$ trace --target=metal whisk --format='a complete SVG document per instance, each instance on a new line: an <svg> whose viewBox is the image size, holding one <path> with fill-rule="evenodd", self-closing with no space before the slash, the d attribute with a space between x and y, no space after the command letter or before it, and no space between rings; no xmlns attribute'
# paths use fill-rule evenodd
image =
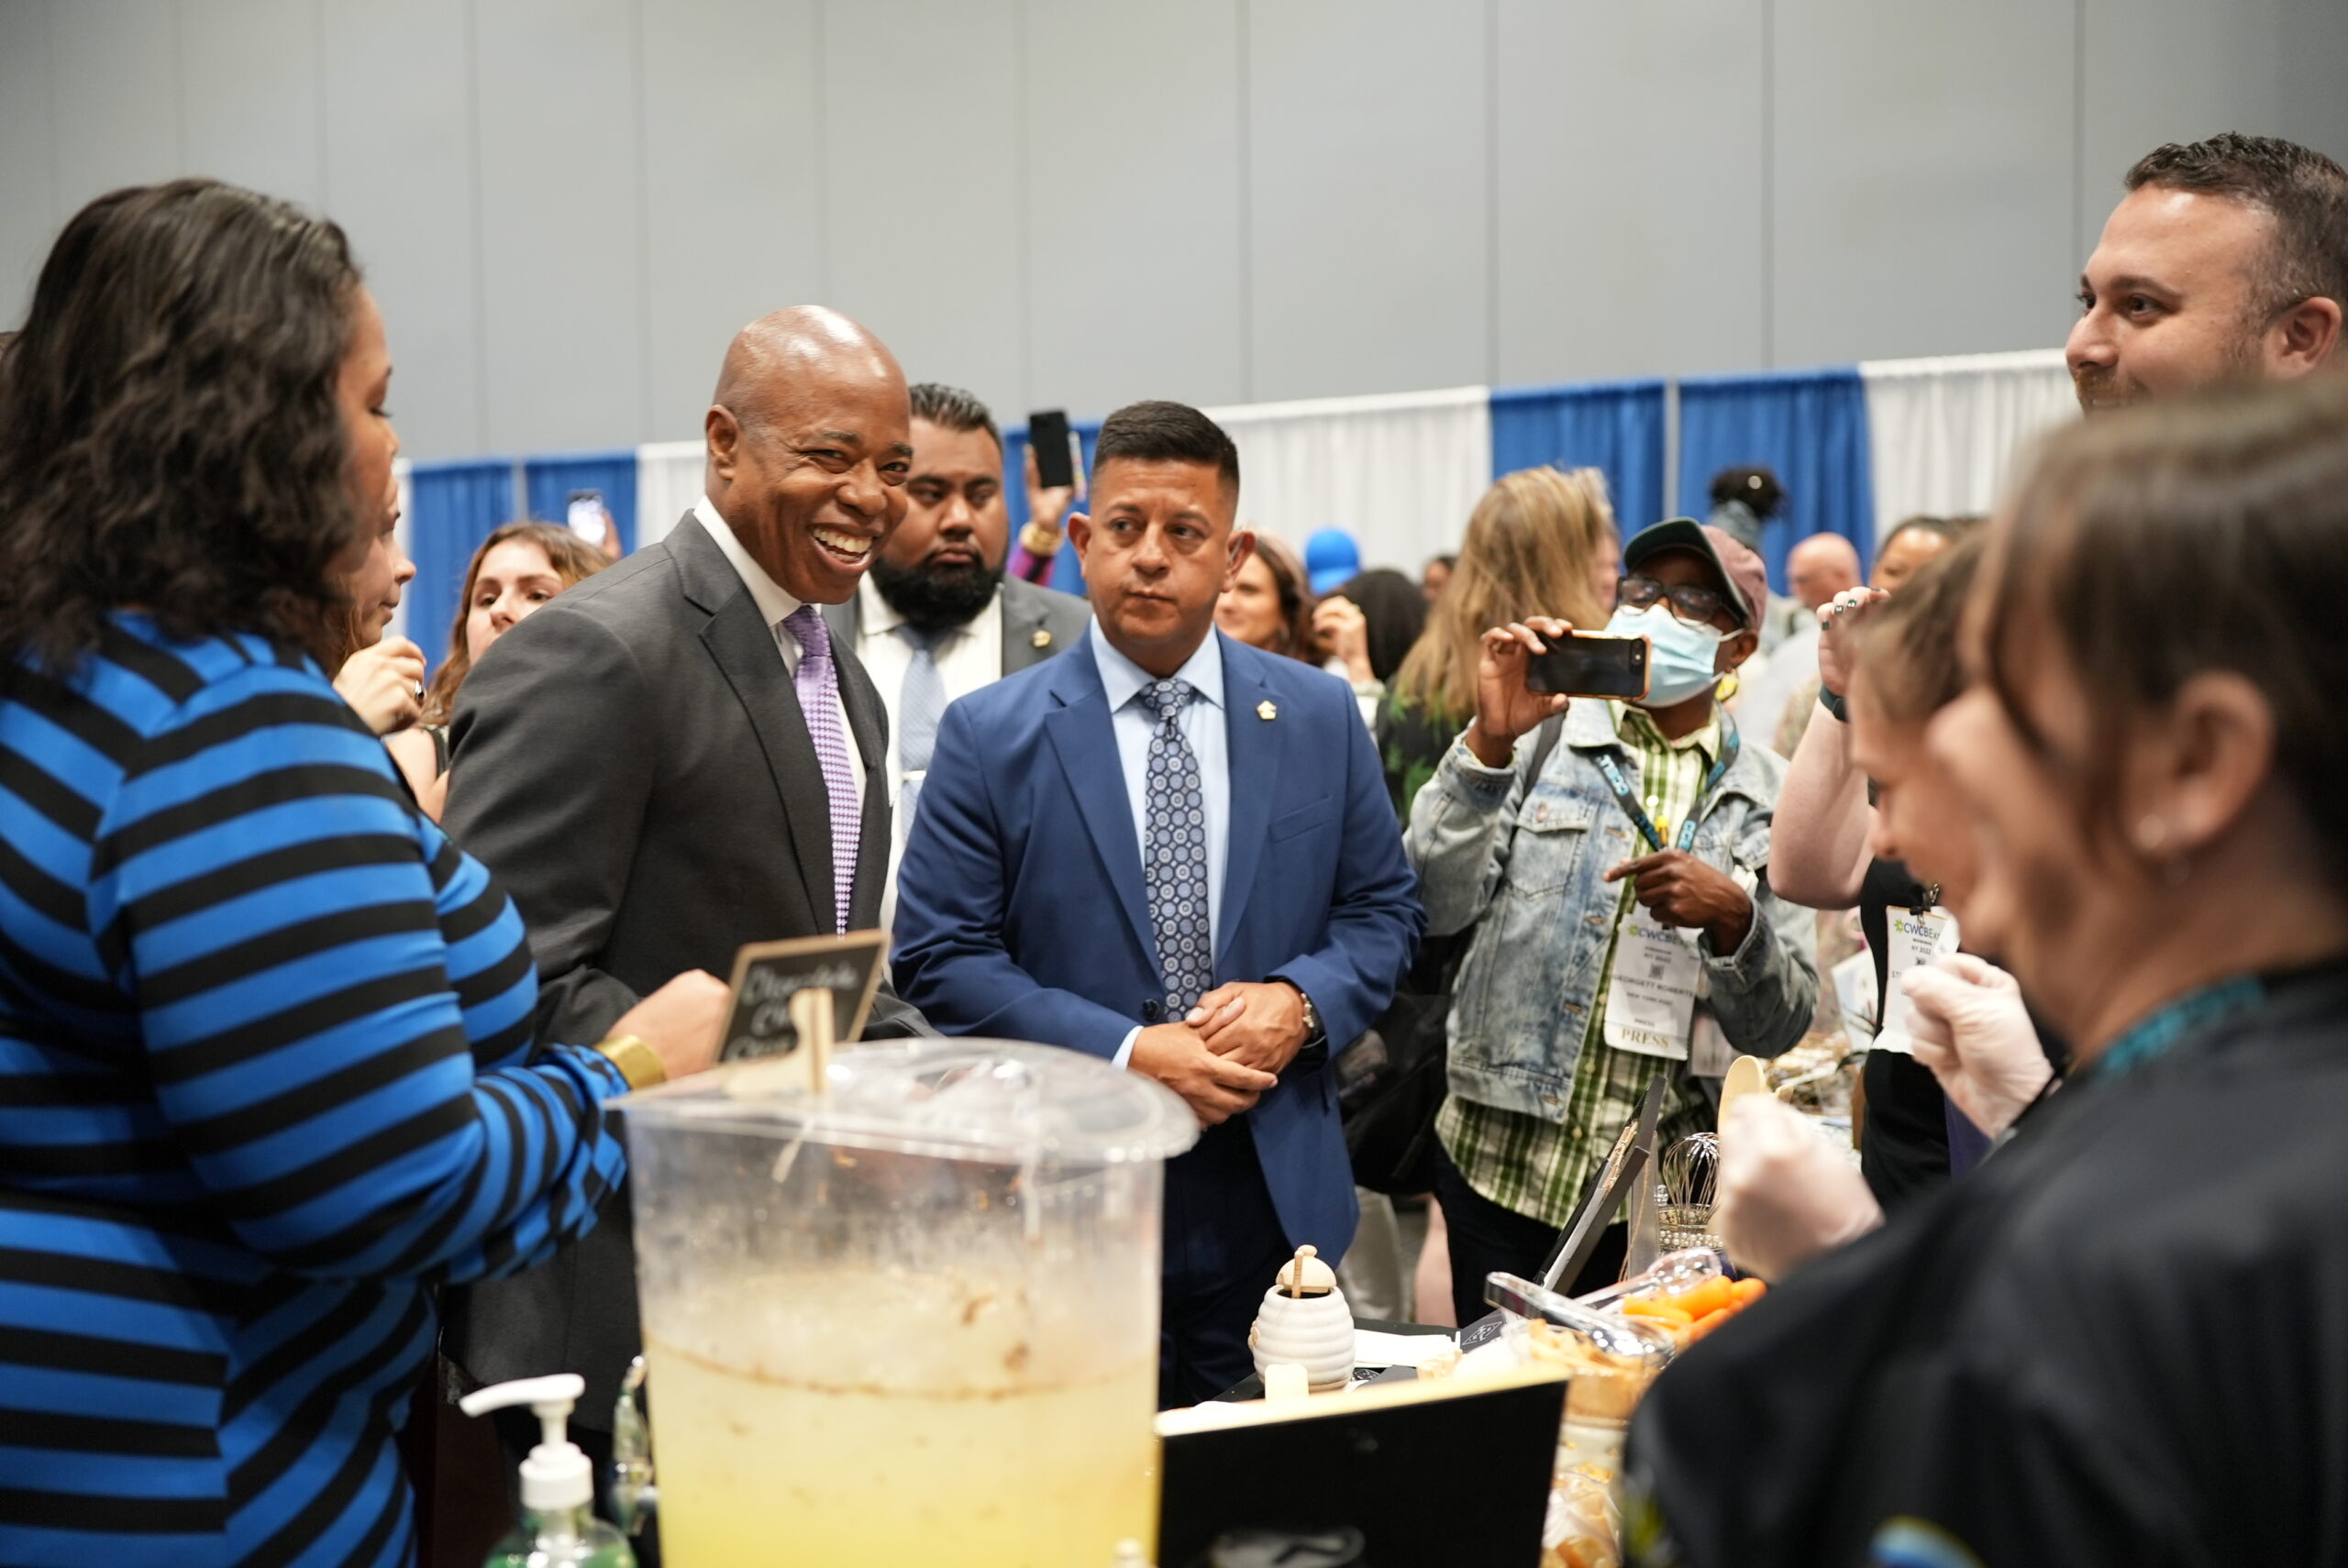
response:
<svg viewBox="0 0 2348 1568"><path fill-rule="evenodd" d="M1718 1136L1705 1131L1682 1139L1665 1153L1660 1165L1665 1203L1661 1210L1662 1244L1666 1251L1701 1246L1719 1248L1721 1242L1711 1228L1720 1158Z"/></svg>

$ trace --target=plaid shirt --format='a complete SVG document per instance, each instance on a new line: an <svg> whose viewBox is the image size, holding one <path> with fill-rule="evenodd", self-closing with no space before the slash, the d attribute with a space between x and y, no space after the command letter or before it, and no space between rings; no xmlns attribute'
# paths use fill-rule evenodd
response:
<svg viewBox="0 0 2348 1568"><path fill-rule="evenodd" d="M1623 1124L1635 1116L1648 1083L1659 1071L1667 1077L1657 1149L1710 1124L1708 1105L1689 1091L1686 1063L1613 1049L1604 1040L1604 1012L1623 919L1635 905L1634 885L1623 880L1600 985L1562 1121L1554 1122L1450 1096L1439 1111L1435 1130L1446 1152L1474 1191L1512 1211L1560 1228L1571 1218L1598 1164ZM1665 739L1645 711L1611 702L1617 734L1637 767L1648 813L1668 844L1699 803L1700 791L1722 744L1718 719L1677 743Z"/></svg>

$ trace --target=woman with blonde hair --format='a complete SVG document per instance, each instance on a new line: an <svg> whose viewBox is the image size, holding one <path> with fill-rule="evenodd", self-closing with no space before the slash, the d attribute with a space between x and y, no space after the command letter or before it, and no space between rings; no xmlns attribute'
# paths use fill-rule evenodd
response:
<svg viewBox="0 0 2348 1568"><path fill-rule="evenodd" d="M1475 683L1483 631L1535 614L1556 616L1578 626L1601 627L1612 613L1620 540L1602 471L1587 468L1569 470L1543 467L1510 472L1494 482L1473 510L1445 591L1430 616L1425 631L1396 673L1377 737L1398 816L1407 822L1412 800L1475 711Z"/></svg>

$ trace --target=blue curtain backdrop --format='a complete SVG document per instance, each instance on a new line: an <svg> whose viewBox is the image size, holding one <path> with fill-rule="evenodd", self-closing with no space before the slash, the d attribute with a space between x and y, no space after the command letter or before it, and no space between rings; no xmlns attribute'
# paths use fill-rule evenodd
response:
<svg viewBox="0 0 2348 1568"><path fill-rule="evenodd" d="M456 604L472 553L491 531L515 516L515 464L512 458L495 458L455 462L416 463L411 471L410 541L417 572L404 593L407 634L420 647L434 670L445 660L450 626L456 618Z"/></svg>
<svg viewBox="0 0 2348 1568"><path fill-rule="evenodd" d="M1028 429L1022 426L1003 430L1005 486L1013 541L1029 518L1024 477ZM1073 551L1064 547L1056 560L1048 586L1081 597L1087 591ZM1070 421L1070 426L1080 436L1084 474L1090 474L1102 422Z"/></svg>
<svg viewBox="0 0 2348 1568"><path fill-rule="evenodd" d="M540 521L567 524L569 497L574 491L600 491L616 524L623 556L636 548L637 458L633 449L528 459L524 468L528 516Z"/></svg>
<svg viewBox="0 0 2348 1568"><path fill-rule="evenodd" d="M1604 471L1613 509L1625 536L1662 518L1666 458L1666 393L1663 381L1651 380L1593 383L1495 392L1490 396L1493 476L1546 464L1565 469L1593 467Z"/></svg>
<svg viewBox="0 0 2348 1568"><path fill-rule="evenodd" d="M1870 551L1874 509L1869 453L1869 430L1864 386L1855 366L1816 370L1686 380L1679 383L1678 493L1683 510L1701 518L1708 506L1710 479L1723 468L1766 464L1776 472L1786 492L1786 506L1765 528L1762 551L1773 587L1786 591L1785 558L1792 544L1816 532L1837 533L1852 540L1865 560Z"/></svg>

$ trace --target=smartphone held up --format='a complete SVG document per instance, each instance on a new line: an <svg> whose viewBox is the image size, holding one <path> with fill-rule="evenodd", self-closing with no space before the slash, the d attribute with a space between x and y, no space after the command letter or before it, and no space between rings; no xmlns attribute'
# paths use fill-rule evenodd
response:
<svg viewBox="0 0 2348 1568"><path fill-rule="evenodd" d="M1565 636L1546 638L1547 651L1528 656L1526 687L1534 692L1640 701L1648 694L1650 643L1647 638L1576 632Z"/></svg>

